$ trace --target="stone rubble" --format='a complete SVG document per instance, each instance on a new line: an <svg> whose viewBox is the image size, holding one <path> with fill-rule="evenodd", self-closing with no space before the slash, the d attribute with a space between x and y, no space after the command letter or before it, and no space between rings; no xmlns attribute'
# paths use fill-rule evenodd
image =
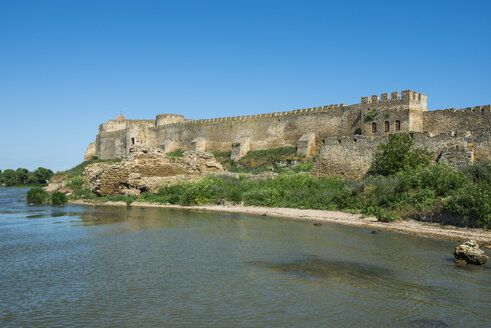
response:
<svg viewBox="0 0 491 328"><path fill-rule="evenodd" d="M164 185L171 185L183 180L193 181L198 179L207 172L224 172L221 164L217 162L211 153L195 151L185 152L181 158L168 158L160 148L146 147L137 146L130 149L127 159L120 163L98 163L87 166L84 172L84 187L88 188L98 196L113 195L123 194L129 196L139 196L141 192L149 191L155 193Z"/></svg>

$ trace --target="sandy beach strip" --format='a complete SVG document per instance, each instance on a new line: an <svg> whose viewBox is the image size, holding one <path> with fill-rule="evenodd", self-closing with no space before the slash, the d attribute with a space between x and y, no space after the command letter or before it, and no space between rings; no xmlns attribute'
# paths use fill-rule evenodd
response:
<svg viewBox="0 0 491 328"><path fill-rule="evenodd" d="M378 221L375 217L370 217L361 215L335 211L305 209L285 208L274 208L254 206L244 206L236 205L232 206L220 205L193 206L165 205L156 203L138 202L134 202L129 206L133 207L154 208L166 208L181 209L197 211L208 211L241 213L264 216L282 217L290 219L310 221L322 223L323 222L334 223L377 230L393 231L415 235L462 242L471 239L476 240L479 244L487 246L491 245L491 231L482 229L467 228L423 222L412 220L405 220L387 223ZM104 202L78 200L68 202L72 204L95 206L128 206L125 202Z"/></svg>

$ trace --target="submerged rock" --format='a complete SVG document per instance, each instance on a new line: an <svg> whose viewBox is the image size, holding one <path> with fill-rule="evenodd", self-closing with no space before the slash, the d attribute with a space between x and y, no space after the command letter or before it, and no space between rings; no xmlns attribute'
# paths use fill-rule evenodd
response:
<svg viewBox="0 0 491 328"><path fill-rule="evenodd" d="M467 263L471 264L482 265L486 264L487 260L488 260L488 256L484 255L484 251L480 249L478 244L474 240L470 240L458 246L457 246L454 252L455 260L456 263L466 264Z"/></svg>

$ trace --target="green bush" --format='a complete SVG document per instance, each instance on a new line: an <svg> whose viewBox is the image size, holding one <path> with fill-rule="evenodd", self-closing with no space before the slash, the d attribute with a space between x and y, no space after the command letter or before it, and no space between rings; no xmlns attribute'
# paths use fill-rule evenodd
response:
<svg viewBox="0 0 491 328"><path fill-rule="evenodd" d="M75 176L69 180L68 187L69 187L73 189L78 189L82 187L83 181L83 177L81 176Z"/></svg>
<svg viewBox="0 0 491 328"><path fill-rule="evenodd" d="M387 209L383 208L382 208L377 211L376 216L378 220L378 221L385 222L392 222L400 220L402 220L402 218L391 211Z"/></svg>
<svg viewBox="0 0 491 328"><path fill-rule="evenodd" d="M369 122L375 120L375 119L378 115L378 111L376 110L372 110L374 111L367 112L364 117L364 122Z"/></svg>
<svg viewBox="0 0 491 328"><path fill-rule="evenodd" d="M64 205L68 202L68 198L67 197L64 193L60 192L53 192L51 195L51 201L52 205L56 206L60 206Z"/></svg>
<svg viewBox="0 0 491 328"><path fill-rule="evenodd" d="M33 204L40 205L48 203L50 197L48 193L42 189L38 188L32 188L27 192L26 199L27 203L29 204Z"/></svg>
<svg viewBox="0 0 491 328"><path fill-rule="evenodd" d="M401 171L411 169L429 164L431 160L431 155L428 151L421 149L416 149L412 150L413 140L408 134L394 134L389 135L387 144L382 144L378 146L378 150L374 157L374 161L370 169L370 173L384 175L384 176L393 175Z"/></svg>
<svg viewBox="0 0 491 328"><path fill-rule="evenodd" d="M429 188L435 191L437 196L445 196L451 194L452 192L461 188L468 183L468 177L462 172L455 168L449 166L445 163L437 163L419 171L420 179L420 186L424 188Z"/></svg>
<svg viewBox="0 0 491 328"><path fill-rule="evenodd" d="M479 226L485 228L489 227L491 223L491 187L487 184L483 184L479 185L468 185L464 188L458 191L448 202L444 208L451 213L459 215L464 221L464 223L475 226Z"/></svg>
<svg viewBox="0 0 491 328"><path fill-rule="evenodd" d="M86 189L78 188L80 189L75 189L69 198L72 199L93 199L97 196L96 195L92 193L89 189L85 188Z"/></svg>

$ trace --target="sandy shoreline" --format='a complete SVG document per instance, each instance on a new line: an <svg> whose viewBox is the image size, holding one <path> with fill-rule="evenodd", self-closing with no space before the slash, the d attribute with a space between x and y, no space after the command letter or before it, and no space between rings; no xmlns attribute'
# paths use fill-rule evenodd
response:
<svg viewBox="0 0 491 328"><path fill-rule="evenodd" d="M178 209L211 211L222 212L243 213L256 215L280 217L299 220L304 220L316 222L326 222L366 228L377 230L395 231L415 235L449 240L462 241L471 239L475 240L480 244L489 246L491 243L491 231L482 229L464 228L452 226L444 226L434 223L429 223L412 220L400 221L389 223L380 222L374 217L367 217L363 215L334 211L303 209L287 208L275 208L252 206L232 206L218 205L196 206L164 205L156 203L134 202L129 206L133 207L162 208L173 208ZM95 206L127 206L125 202L107 202L103 203L91 201L76 200L68 203L73 204Z"/></svg>

